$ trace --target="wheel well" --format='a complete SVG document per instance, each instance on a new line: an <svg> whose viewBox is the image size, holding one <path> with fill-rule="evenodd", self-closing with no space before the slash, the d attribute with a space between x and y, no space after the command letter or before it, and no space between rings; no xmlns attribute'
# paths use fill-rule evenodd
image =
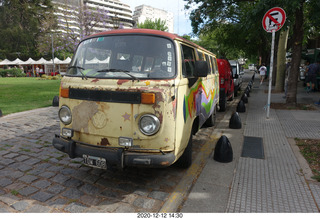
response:
<svg viewBox="0 0 320 219"><path fill-rule="evenodd" d="M198 116L194 119L192 127L192 131L191 129L193 135L194 135L198 132L199 128L199 117Z"/></svg>

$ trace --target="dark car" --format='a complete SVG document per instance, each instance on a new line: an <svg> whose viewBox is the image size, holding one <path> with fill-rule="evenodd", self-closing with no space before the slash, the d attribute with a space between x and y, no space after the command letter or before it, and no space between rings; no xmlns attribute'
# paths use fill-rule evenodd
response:
<svg viewBox="0 0 320 219"><path fill-rule="evenodd" d="M226 109L227 100L232 100L234 97L234 82L232 77L232 73L230 63L225 59L217 59L219 73L220 89L219 103L220 111L225 111Z"/></svg>

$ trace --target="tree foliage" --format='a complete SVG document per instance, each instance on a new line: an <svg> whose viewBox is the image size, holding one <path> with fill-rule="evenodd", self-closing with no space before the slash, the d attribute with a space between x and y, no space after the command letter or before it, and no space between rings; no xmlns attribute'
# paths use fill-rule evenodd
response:
<svg viewBox="0 0 320 219"><path fill-rule="evenodd" d="M37 40L41 33L40 26L49 19L49 16L52 12L52 6L49 0L0 0L0 58L2 59L6 58L11 59L19 57L25 59L31 56L34 57L38 57L39 55L37 48Z"/></svg>
<svg viewBox="0 0 320 219"><path fill-rule="evenodd" d="M154 21L150 19L146 19L144 23L140 23L136 26L139 28L146 29L154 29L164 31L168 31L168 28L166 24L166 21L162 20L159 18L160 19L155 19Z"/></svg>
<svg viewBox="0 0 320 219"><path fill-rule="evenodd" d="M296 93L297 81L301 56L303 39L306 39L310 37L319 36L320 24L320 4L319 0L222 0L185 0L187 3L186 8L191 10L190 18L194 33L205 36L206 41L209 38L216 53L224 54L228 57L233 55L229 51L238 51L240 55L243 51L246 57L254 59L261 57L263 62L268 63L270 58L271 34L264 31L261 24L264 14L270 9L274 7L281 7L286 11L287 19L284 28L290 27L289 41L288 45L289 49L292 53L292 63L291 72L289 79L287 103L296 103ZM280 34L276 32L276 40Z"/></svg>

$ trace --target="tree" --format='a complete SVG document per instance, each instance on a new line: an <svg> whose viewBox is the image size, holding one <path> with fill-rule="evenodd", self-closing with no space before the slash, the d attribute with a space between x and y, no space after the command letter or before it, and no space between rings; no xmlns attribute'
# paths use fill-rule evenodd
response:
<svg viewBox="0 0 320 219"><path fill-rule="evenodd" d="M166 25L166 21L162 20L159 18L160 19L156 19L153 21L150 19L146 19L144 23L140 23L136 26L139 28L146 29L154 29L164 31L168 31L168 27Z"/></svg>
<svg viewBox="0 0 320 219"><path fill-rule="evenodd" d="M280 37L278 43L277 65L277 69L275 91L277 91L282 92L284 89L285 75L286 67L286 59L287 43L289 31L289 28L285 29L282 29L280 35Z"/></svg>
<svg viewBox="0 0 320 219"><path fill-rule="evenodd" d="M13 59L19 57L22 59L26 59L30 57L36 58L39 57L39 53L37 50L37 40L40 34L40 26L49 19L51 13L52 15L52 6L49 0L26 0L22 1L18 0L0 0L0 58L5 59L3 58Z"/></svg>
<svg viewBox="0 0 320 219"><path fill-rule="evenodd" d="M53 37L54 45L54 49L57 56L63 58L72 55L74 51L80 40L88 36L97 32L97 27L101 30L105 30L109 29L108 24L109 16L109 12L99 8L91 8L84 4L79 4L75 3L72 5L69 1L65 0L65 1L58 5L60 10L54 9L59 13L64 15L62 16L56 17L56 21L59 28L56 28L54 33L52 29L46 29L42 30L43 36L39 41L39 47L41 52L47 54L51 53L51 37Z"/></svg>
<svg viewBox="0 0 320 219"><path fill-rule="evenodd" d="M292 53L292 57L291 72L288 81L288 90L286 102L289 104L296 104L297 81L299 73L303 40L312 33L316 33L319 37L320 17L320 2L317 0L239 0L226 0L222 1L216 0L185 0L187 2L186 9L193 7L190 17L194 33L201 34L211 32L216 29L229 24L233 24L237 27L235 32L224 31L225 35L234 34L240 39L236 41L229 41L228 43L233 45L235 49L243 50L247 56L254 56L262 57L262 62L268 63L270 50L271 34L264 32L261 26L261 20L266 11L273 7L282 7L286 12L287 16L287 20L285 25L290 26L291 31L289 37L289 47ZM228 47L231 47L226 44L226 40L218 41ZM305 25L304 20L308 21L309 26ZM279 39L278 32L275 39Z"/></svg>

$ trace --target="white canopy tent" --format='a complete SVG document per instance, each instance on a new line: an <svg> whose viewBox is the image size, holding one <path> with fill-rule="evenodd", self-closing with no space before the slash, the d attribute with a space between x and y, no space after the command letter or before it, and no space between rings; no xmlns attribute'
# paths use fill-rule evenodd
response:
<svg viewBox="0 0 320 219"><path fill-rule="evenodd" d="M35 72L34 70L36 65L43 65L45 69L44 70L48 75L52 70L53 72L53 64L52 59L48 61L42 57L38 60L34 60L31 58L25 61L23 61L18 58L13 61L6 59L0 62L0 67L3 66L22 66L31 65L33 70L33 72ZM66 69L67 65L71 62L71 58L69 57L64 60L61 60L57 58L54 58L54 64L55 66L59 67L54 69L59 69L59 72L61 72L61 69Z"/></svg>

